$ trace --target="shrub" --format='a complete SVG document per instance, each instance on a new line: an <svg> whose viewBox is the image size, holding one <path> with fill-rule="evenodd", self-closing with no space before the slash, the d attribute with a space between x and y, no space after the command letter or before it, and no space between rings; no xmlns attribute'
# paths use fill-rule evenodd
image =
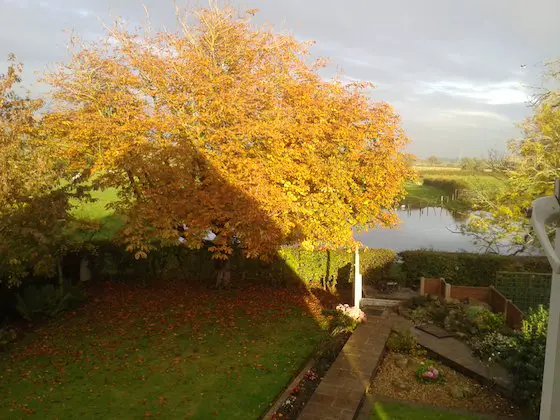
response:
<svg viewBox="0 0 560 420"><path fill-rule="evenodd" d="M418 323L431 322L443 327L448 331L465 333L471 335L485 334L495 331L502 331L505 327L505 317L501 314L494 314L483 305L471 304L467 305L456 301L447 302L436 298L423 299L423 305L421 300L416 300L412 306L419 305L409 312L411 319Z"/></svg>
<svg viewBox="0 0 560 420"><path fill-rule="evenodd" d="M470 319L467 312L465 305L459 305L451 309L450 309L448 314L444 320L443 325L446 330L453 332L460 332L466 334L472 335L476 334L477 330L474 324Z"/></svg>
<svg viewBox="0 0 560 420"><path fill-rule="evenodd" d="M501 362L505 361L510 355L512 351L515 351L516 342L514 337L495 331L493 331L484 335L475 337L470 340L469 345L473 351L473 353L482 359L490 361L495 360Z"/></svg>
<svg viewBox="0 0 560 420"><path fill-rule="evenodd" d="M521 330L514 335L515 340L514 349L505 357L504 364L510 371L514 379L514 396L519 403L526 405L536 414L538 414L540 407L541 392L543 377L548 317L548 311L541 306L537 310L529 312L523 321Z"/></svg>
<svg viewBox="0 0 560 420"><path fill-rule="evenodd" d="M331 288L349 286L354 279L354 253L346 250L322 250L308 251L298 247L287 246L280 249L276 258L268 262L256 259L247 259L237 248L230 258L232 283L238 282L268 284L297 285L303 284L310 288L318 287ZM182 278L201 283L215 283L215 266L210 254L206 249L192 250L178 246L163 248L150 252L146 260L135 260L131 254L114 244L97 243L97 253L93 257L95 266L100 267L99 272L104 276L121 279L148 279ZM364 282L373 282L387 274L396 256L394 250L365 248L360 251L360 266Z"/></svg>
<svg viewBox="0 0 560 420"><path fill-rule="evenodd" d="M401 332L392 332L389 337L386 345L388 350L396 353L407 354L414 356L419 355L423 353L419 345L418 344L416 336L410 331Z"/></svg>
<svg viewBox="0 0 560 420"><path fill-rule="evenodd" d="M336 336L340 334L347 333L352 333L356 328L359 323L356 319L346 314L336 310L336 314L331 318L331 320L329 328L332 336Z"/></svg>
<svg viewBox="0 0 560 420"><path fill-rule="evenodd" d="M439 298L429 297L426 299L417 299L411 303L414 309L410 310L410 318L418 323L429 322L433 322L442 326L449 312L450 306Z"/></svg>
<svg viewBox="0 0 560 420"><path fill-rule="evenodd" d="M497 271L535 272L550 273L550 267L545 257L512 256L505 256L482 254L424 251L404 251L399 254L402 260L402 271L408 286L418 286L420 277L445 278L447 282L457 285L474 286L489 286L494 284Z"/></svg>
<svg viewBox="0 0 560 420"><path fill-rule="evenodd" d="M423 183L425 185L435 187L442 190L450 195L454 194L456 190L468 189L469 185L465 182L461 180L441 178L424 178Z"/></svg>
<svg viewBox="0 0 560 420"><path fill-rule="evenodd" d="M15 341L17 337L17 333L15 329L8 327L4 327L6 328L0 328L0 351L2 351L6 349L11 343Z"/></svg>
<svg viewBox="0 0 560 420"><path fill-rule="evenodd" d="M366 321L366 316L364 312L360 308L356 306L354 307L347 304L340 304L336 306L336 311L341 313L353 319L358 323L362 323Z"/></svg>
<svg viewBox="0 0 560 420"><path fill-rule="evenodd" d="M65 291L50 284L39 286L30 285L23 290L23 294L18 294L16 308L23 318L30 321L39 316L56 317L65 310L76 306L85 299L83 292L80 286L72 287L68 287Z"/></svg>
<svg viewBox="0 0 560 420"><path fill-rule="evenodd" d="M444 381L444 378L440 371L432 364L423 362L416 371L416 377L418 381L425 384L434 383L440 383Z"/></svg>
<svg viewBox="0 0 560 420"><path fill-rule="evenodd" d="M505 315L501 313L494 313L488 310L484 310L479 317L475 322L480 334L486 334L495 333L503 330L506 322Z"/></svg>
<svg viewBox="0 0 560 420"><path fill-rule="evenodd" d="M295 280L300 281L309 286L319 286L332 288L349 286L353 282L354 276L354 253L344 250L326 250L306 251L300 248L292 247L285 247L278 252L279 259L273 263L278 267L277 271L291 275ZM360 269L364 282L372 283L387 275L396 256L393 250L365 248L360 251ZM286 273L286 268L291 269L291 273ZM284 263L287 267L283 268Z"/></svg>

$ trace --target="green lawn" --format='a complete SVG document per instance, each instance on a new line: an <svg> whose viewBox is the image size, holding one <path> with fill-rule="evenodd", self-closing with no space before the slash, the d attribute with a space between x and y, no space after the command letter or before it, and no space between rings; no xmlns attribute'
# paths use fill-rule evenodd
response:
<svg viewBox="0 0 560 420"><path fill-rule="evenodd" d="M196 419L256 419L283 389L320 341L327 337L325 322L316 306L312 313L307 307L308 297L287 289L252 289L223 292L193 289L183 284L167 284L161 287L141 287L111 284L96 292L84 307L44 326L22 341L8 353L0 354L0 419L18 419L32 413L42 419L125 419L149 416L165 419L183 418Z"/></svg>
<svg viewBox="0 0 560 420"><path fill-rule="evenodd" d="M114 210L107 208L107 205L117 200L117 189L113 188L109 188L101 191L92 191L91 196L94 201L92 202L85 202L73 201L72 204L76 205L72 212L74 216L78 218L91 220L102 219L112 215Z"/></svg>
<svg viewBox="0 0 560 420"><path fill-rule="evenodd" d="M407 193L407 197L405 198L403 203L409 205L414 208L432 206L441 204L441 196L447 195L441 189L431 186L417 184L409 182L405 186Z"/></svg>
<svg viewBox="0 0 560 420"><path fill-rule="evenodd" d="M420 180L420 184L409 182L405 185L407 196L403 199L402 204L415 208L441 205L441 197L449 198L450 193L443 190L435 186L422 184L424 178L427 178L457 181L464 186L467 190L476 191L498 191L504 187L504 180L492 174L480 172L481 173L474 173L468 172L461 175L461 171L441 171L438 173L431 171L424 173L420 171L419 174ZM444 206L453 210L468 210L472 207L466 199L461 200L445 202Z"/></svg>
<svg viewBox="0 0 560 420"><path fill-rule="evenodd" d="M117 232L122 226L122 222L121 218L115 215L113 209L107 208L107 205L117 200L117 189L113 188L100 191L91 191L91 197L95 200L90 202L74 200L70 203L75 206L72 211L72 215L78 219L84 221L96 222L99 224L93 236L90 229L84 231L76 230L72 232L72 237L77 240L87 240L91 238L99 240L111 240Z"/></svg>
<svg viewBox="0 0 560 420"><path fill-rule="evenodd" d="M494 187L498 188L504 185L504 179L501 178L495 175L484 173L478 174L470 174L466 175L458 174L430 175L424 176L427 178L438 178L458 181L463 183L467 185L469 189L472 189L484 187ZM421 173L420 172L420 176L424 177Z"/></svg>
<svg viewBox="0 0 560 420"><path fill-rule="evenodd" d="M371 420L478 420L482 417L477 416L457 414L446 411L441 411L436 409L413 406L399 403L379 402L380 401L374 403L373 411L371 416Z"/></svg>

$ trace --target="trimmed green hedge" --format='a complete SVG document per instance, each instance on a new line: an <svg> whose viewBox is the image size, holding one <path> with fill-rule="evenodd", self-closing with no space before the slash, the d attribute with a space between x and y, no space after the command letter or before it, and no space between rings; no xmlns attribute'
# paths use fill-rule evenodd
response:
<svg viewBox="0 0 560 420"><path fill-rule="evenodd" d="M272 265L283 267L285 271L289 271L290 278L285 278L288 282L300 281L309 286L316 287L344 287L352 283L354 276L354 253L345 250L325 251L307 251L297 248L285 247L278 252L279 260L275 261ZM375 249L365 248L360 251L360 269L364 282L373 282L387 275L396 256L395 251L384 249Z"/></svg>
<svg viewBox="0 0 560 420"><path fill-rule="evenodd" d="M354 253L343 250L328 251L324 250L306 251L298 247L284 247L278 253L278 257L269 262L244 258L240 252L235 252L230 259L233 285L241 282L290 285L303 284L308 287L343 287L351 283L354 276ZM160 249L149 253L147 259L135 260L132 255L116 245L109 243L97 243L96 253L91 256L97 277L128 281L132 280L149 281L153 279L177 278L204 283L213 283L215 279L215 261L206 249L190 250L179 246ZM372 282L387 275L396 256L396 252L385 249L371 249L367 248L360 251L360 264L364 282Z"/></svg>
<svg viewBox="0 0 560 420"><path fill-rule="evenodd" d="M402 260L402 273L406 280L406 284L410 286L419 285L419 277L429 277L444 278L452 284L471 286L487 286L495 284L497 271L551 273L550 265L545 257L511 256L505 256L481 254L425 251L404 251L399 254Z"/></svg>

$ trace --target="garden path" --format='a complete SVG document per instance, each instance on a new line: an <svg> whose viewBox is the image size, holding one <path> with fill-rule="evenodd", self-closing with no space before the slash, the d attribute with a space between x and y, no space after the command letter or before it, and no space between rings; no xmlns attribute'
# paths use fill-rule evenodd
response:
<svg viewBox="0 0 560 420"><path fill-rule="evenodd" d="M298 418L300 420L352 420L358 412L367 389L384 353L386 343L397 315L384 311L380 314L374 309L370 310L364 308L368 318L366 323L359 325L342 350Z"/></svg>

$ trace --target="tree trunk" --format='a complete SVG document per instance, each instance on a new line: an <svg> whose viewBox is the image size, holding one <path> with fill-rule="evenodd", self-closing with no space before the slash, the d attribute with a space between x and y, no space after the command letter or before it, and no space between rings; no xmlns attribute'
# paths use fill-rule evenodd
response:
<svg viewBox="0 0 560 420"><path fill-rule="evenodd" d="M216 281L216 285L215 285L217 289L226 289L230 287L231 283L231 266L229 258L226 260L218 260L220 261L217 265Z"/></svg>

